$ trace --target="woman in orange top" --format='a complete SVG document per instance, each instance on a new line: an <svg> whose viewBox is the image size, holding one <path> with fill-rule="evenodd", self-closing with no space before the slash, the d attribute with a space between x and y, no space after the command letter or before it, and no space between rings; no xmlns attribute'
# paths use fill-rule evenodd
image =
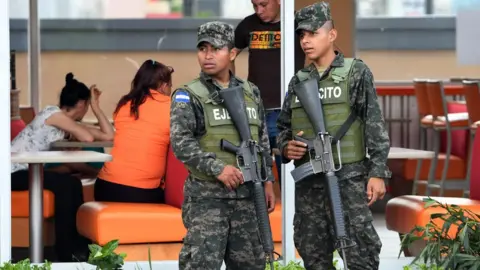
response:
<svg viewBox="0 0 480 270"><path fill-rule="evenodd" d="M111 162L106 162L100 172L96 181L94 191L95 200L102 201L147 203L164 203L164 194L162 184L165 173L167 155L169 144L169 126L170 98L173 68L152 60L146 60L137 72L133 80L130 92L121 98L115 110L114 115L115 136L111 154L113 158Z"/></svg>

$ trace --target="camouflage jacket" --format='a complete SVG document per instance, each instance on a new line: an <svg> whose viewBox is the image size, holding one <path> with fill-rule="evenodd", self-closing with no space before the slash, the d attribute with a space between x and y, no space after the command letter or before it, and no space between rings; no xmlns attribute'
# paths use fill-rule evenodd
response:
<svg viewBox="0 0 480 270"><path fill-rule="evenodd" d="M363 175L367 176L368 178L375 177L386 179L391 177L391 173L387 165L387 161L390 148L390 142L389 135L386 129L383 115L379 105L374 84L373 74L365 63L361 60L357 59L349 79L350 102L352 107L365 125L365 142L370 158L358 163L343 164L341 170L337 174L340 180ZM292 138L291 123L291 98L293 91L293 86L297 83L298 79L294 76L289 83L287 95L283 104L277 123L279 134L277 138L277 143L282 154L284 148ZM331 64L331 68L342 66L344 62L344 58L343 54L337 52L337 56ZM303 69L309 72L316 70L314 63ZM282 162L287 163L291 161L282 156ZM313 73L319 76L318 72Z"/></svg>
<svg viewBox="0 0 480 270"><path fill-rule="evenodd" d="M216 159L213 153L203 151L200 146L198 140L206 133L204 113L201 103L193 96L189 95L188 101L184 97L176 100L176 95L179 90L185 95L185 89L179 88L172 93L172 98L170 116L170 142L176 157L182 162L196 168L206 174L213 176L218 176L223 170L225 164L221 159ZM229 198L242 198L249 197L249 192L244 185L237 188L236 190L229 192L221 181L213 182L193 179L190 175L185 184L184 190L185 196L198 197ZM260 93L258 88L252 84L255 97L258 98L259 104L258 113L262 123L259 132L260 139L259 143L266 153L267 175L269 182L274 180L272 172L272 157L269 155L270 151L270 146L265 118L265 114L263 104L260 97ZM214 88L217 92L222 89L212 78L202 72L199 79L210 89ZM231 74L229 87L233 87L238 85L244 81Z"/></svg>

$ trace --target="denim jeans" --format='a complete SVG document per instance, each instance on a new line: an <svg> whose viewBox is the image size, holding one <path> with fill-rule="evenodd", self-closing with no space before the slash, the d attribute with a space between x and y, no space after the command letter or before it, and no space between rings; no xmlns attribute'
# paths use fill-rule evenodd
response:
<svg viewBox="0 0 480 270"><path fill-rule="evenodd" d="M276 122L280 112L280 109L277 109L273 110L267 110L266 113L266 120L268 132L270 143L270 149L277 148L277 146L276 139L278 134L278 130L276 124ZM275 161L277 169L279 179L278 180L280 185L281 183L281 157L277 155L275 155Z"/></svg>

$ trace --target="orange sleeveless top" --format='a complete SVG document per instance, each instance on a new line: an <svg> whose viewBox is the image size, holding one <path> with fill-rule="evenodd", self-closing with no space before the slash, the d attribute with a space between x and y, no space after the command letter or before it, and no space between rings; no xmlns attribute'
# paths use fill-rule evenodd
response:
<svg viewBox="0 0 480 270"><path fill-rule="evenodd" d="M170 123L170 106L171 98L151 89L152 98L147 97L144 103L139 106L139 117L136 121L134 117L130 115L130 101L121 107L114 117L115 134L114 138L113 147L111 151L112 161L105 163L98 176L100 178L107 181L128 186L147 189L151 189L159 187L162 183L165 174L167 155L169 145Z"/></svg>

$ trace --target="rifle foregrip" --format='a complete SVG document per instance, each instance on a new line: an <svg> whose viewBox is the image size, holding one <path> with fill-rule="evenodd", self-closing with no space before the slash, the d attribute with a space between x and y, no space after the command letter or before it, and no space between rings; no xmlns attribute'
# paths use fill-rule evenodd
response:
<svg viewBox="0 0 480 270"><path fill-rule="evenodd" d="M347 237L347 232L346 232L344 215L343 210L342 200L337 176L333 175L328 175L327 173L326 177L331 206L333 218L334 227L336 234L337 238L343 238Z"/></svg>
<svg viewBox="0 0 480 270"><path fill-rule="evenodd" d="M254 202L257 218L258 226L262 242L263 247L265 252L270 255L270 259L273 254L274 248L270 223L266 201L265 193L261 182L257 182L253 184L253 192Z"/></svg>
<svg viewBox="0 0 480 270"><path fill-rule="evenodd" d="M239 148L227 140L223 139L221 139L220 142L220 146L221 150L235 154L237 153L238 149Z"/></svg>

